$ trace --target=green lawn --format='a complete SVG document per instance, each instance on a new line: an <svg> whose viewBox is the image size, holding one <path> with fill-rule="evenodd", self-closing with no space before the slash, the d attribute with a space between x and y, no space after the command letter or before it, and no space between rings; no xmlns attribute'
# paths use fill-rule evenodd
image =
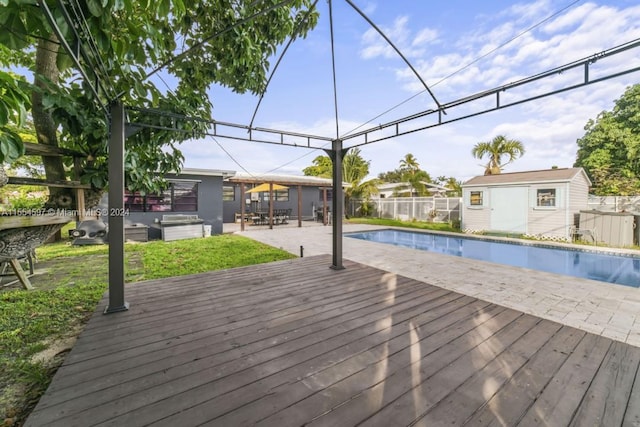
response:
<svg viewBox="0 0 640 427"><path fill-rule="evenodd" d="M36 291L15 290L0 292L0 385L0 426L22 421L47 387L54 372L62 361L62 355L41 359L37 357L56 346L62 340L77 335L92 313L108 285L108 247L104 245L90 246L72 246L67 241L41 246L36 251L38 259L36 271L43 270L31 279ZM172 242L155 241L146 243L125 244L126 278L128 282L190 274L295 258L291 254L244 237L232 235L221 235L207 238L183 240Z"/></svg>

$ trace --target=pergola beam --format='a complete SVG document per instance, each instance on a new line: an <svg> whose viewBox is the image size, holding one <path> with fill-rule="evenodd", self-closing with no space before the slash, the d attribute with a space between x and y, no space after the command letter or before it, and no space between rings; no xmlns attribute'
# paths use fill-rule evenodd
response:
<svg viewBox="0 0 640 427"><path fill-rule="evenodd" d="M597 78L591 78L589 71L591 65L640 46L640 38L630 42L577 61L504 85L443 104L441 108L436 110L430 109L396 120L370 128L366 130L342 137L344 141L354 141L349 147L355 147L373 143L420 131L510 107L522 104L618 77L640 71L640 66L635 66ZM525 87L577 68L584 68L584 72L580 82L566 85L557 89L544 92L507 103L502 102L501 93L507 92L516 88ZM454 117L456 109L463 106L468 108L470 103L488 98L495 98L494 104L489 107L480 107L474 111ZM411 126L420 119L429 117L437 114L437 118L432 124ZM376 137L375 134L388 129L388 134ZM442 110L448 111L448 119L443 119ZM359 143L353 140L360 138ZM407 126L402 130L401 125Z"/></svg>

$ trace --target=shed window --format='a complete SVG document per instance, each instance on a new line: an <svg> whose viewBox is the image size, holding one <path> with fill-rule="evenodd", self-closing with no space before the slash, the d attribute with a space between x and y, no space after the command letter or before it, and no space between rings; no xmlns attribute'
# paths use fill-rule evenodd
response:
<svg viewBox="0 0 640 427"><path fill-rule="evenodd" d="M556 189L537 189L537 201L536 205L539 207L556 207Z"/></svg>
<svg viewBox="0 0 640 427"><path fill-rule="evenodd" d="M471 191L470 194L470 205L473 206L482 206L483 204L483 192L481 191Z"/></svg>
<svg viewBox="0 0 640 427"><path fill-rule="evenodd" d="M223 186L223 201L234 201L235 199L235 188L232 186Z"/></svg>

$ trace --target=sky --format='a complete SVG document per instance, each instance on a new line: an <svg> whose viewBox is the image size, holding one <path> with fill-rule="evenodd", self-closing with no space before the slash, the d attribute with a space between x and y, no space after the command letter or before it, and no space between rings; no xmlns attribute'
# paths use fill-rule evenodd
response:
<svg viewBox="0 0 640 427"><path fill-rule="evenodd" d="M637 0L600 1L546 0L516 2L497 0L479 2L458 0L435 2L421 0L385 1L352 0L354 4L368 16L398 48L429 87L440 105L587 57L640 37L640 5ZM256 116L254 126L300 132L333 138L386 123L434 108L436 104L420 81L395 51L346 1L332 0L338 114L337 127L334 99L328 2L318 1L320 20L315 30L305 39L296 40L285 54L269 85ZM521 141L526 149L525 155L504 168L504 172L511 172L573 166L577 150L576 140L584 135L584 125L604 110L610 110L627 87L640 82L640 71L512 107L360 147L362 157L370 162L370 178L399 167L401 159L408 153L413 154L421 168L433 177L446 176L464 181L484 172L483 161L473 158L471 152L474 145L500 135ZM202 140L185 142L181 147L185 158L184 167L245 171L257 176L268 173L300 175L324 151L208 137ZM250 122L259 98L249 94L239 95L221 87L212 87L210 91L216 120L244 124ZM584 75L583 68L560 74L527 87L501 94L503 100L517 100L568 84L581 83ZM622 69L640 66L640 47L624 55L595 63L590 74L594 77L607 75ZM475 111L487 105L486 100L452 110L450 117Z"/></svg>

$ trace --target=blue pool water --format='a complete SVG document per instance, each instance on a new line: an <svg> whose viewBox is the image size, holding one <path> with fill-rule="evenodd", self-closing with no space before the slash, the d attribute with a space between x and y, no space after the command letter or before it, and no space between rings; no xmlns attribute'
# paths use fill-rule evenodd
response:
<svg viewBox="0 0 640 427"><path fill-rule="evenodd" d="M635 287L640 287L640 257L635 256L613 255L577 250L556 248L521 244L427 233L410 232L397 230L378 230L374 231L344 234L348 237L400 246L445 254L521 267Z"/></svg>

